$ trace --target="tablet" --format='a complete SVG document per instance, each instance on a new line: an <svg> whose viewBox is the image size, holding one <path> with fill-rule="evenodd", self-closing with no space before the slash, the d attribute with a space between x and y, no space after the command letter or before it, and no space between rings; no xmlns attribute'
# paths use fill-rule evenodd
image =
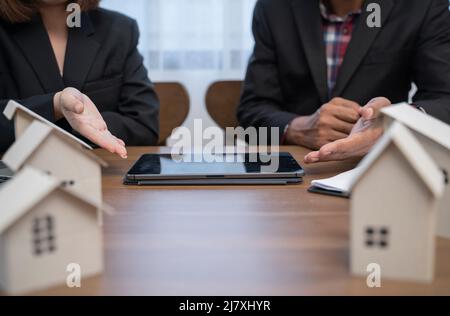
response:
<svg viewBox="0 0 450 316"><path fill-rule="evenodd" d="M132 185L188 185L203 184L207 185L242 184L285 184L301 182L304 172L302 168L290 153L276 153L274 154L218 154L205 156L201 154L184 154L180 155L162 154L146 154L139 159L125 176L124 183Z"/></svg>

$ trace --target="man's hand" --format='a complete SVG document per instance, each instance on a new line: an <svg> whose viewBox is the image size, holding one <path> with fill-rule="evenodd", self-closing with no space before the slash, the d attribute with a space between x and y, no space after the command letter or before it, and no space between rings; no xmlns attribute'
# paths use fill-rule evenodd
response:
<svg viewBox="0 0 450 316"><path fill-rule="evenodd" d="M319 151L309 153L303 160L307 163L315 163L320 162L345 160L353 158L360 158L367 154L382 135L383 133L383 128L377 119L381 109L391 105L391 103L388 99L381 97L374 99L365 106L361 111L361 118L354 127L350 135L346 138L322 146Z"/></svg>
<svg viewBox="0 0 450 316"><path fill-rule="evenodd" d="M67 119L72 128L91 141L101 147L106 149L112 153L116 153L123 158L127 158L127 151L125 147L125 143L110 133L105 122L94 103L90 99L75 88L66 88L66 89L56 94L54 98L54 103L55 117L58 119L63 117Z"/></svg>
<svg viewBox="0 0 450 316"><path fill-rule="evenodd" d="M296 118L290 125L286 133L286 142L289 144L301 145L313 149L317 149L326 144L341 139L346 138L351 132L354 125L360 117L361 108L357 103L340 98L334 98L328 103L323 105L317 112L310 116L304 116Z"/></svg>

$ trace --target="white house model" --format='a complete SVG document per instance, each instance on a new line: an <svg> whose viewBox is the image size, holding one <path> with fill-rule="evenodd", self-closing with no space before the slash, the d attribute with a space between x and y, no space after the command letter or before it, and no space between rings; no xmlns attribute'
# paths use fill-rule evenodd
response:
<svg viewBox="0 0 450 316"><path fill-rule="evenodd" d="M99 204L102 200L101 168L107 164L91 152L91 147L72 135L16 102L10 100L4 112L7 118L15 121L16 141L3 156L2 161L15 173L24 166L29 166L43 171L72 187L80 194L88 195Z"/></svg>
<svg viewBox="0 0 450 316"><path fill-rule="evenodd" d="M0 225L0 286L1 290L11 294L23 293L48 287L65 284L68 276L66 270L68 265L74 263L80 265L83 278L101 273L103 269L102 232L100 225L103 211L109 210L88 195L83 195L69 187L61 186L61 182L37 169L25 167L11 180L2 186L0 193L1 208Z"/></svg>
<svg viewBox="0 0 450 316"><path fill-rule="evenodd" d="M386 108L382 111L384 119L385 125L388 126L394 121L400 122L410 129L418 140L442 171L444 175L444 179L445 185L444 194L440 202L438 213L437 228L437 234L441 237L450 238L450 186L449 182L450 172L450 126L441 121L413 108L410 105L402 104Z"/></svg>
<svg viewBox="0 0 450 316"><path fill-rule="evenodd" d="M352 184L351 213L351 272L356 275L366 276L368 265L374 263L380 265L382 278L386 278L425 282L431 282L434 276L435 230L438 202L443 192L444 186L442 173L427 152L408 129L399 123L394 123L361 163Z"/></svg>

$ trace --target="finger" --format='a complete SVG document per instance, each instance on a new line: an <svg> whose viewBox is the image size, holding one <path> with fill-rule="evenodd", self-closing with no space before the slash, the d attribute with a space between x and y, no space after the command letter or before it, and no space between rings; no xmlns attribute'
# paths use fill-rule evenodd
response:
<svg viewBox="0 0 450 316"><path fill-rule="evenodd" d="M352 141L351 136L325 145L321 147L319 151L313 152L307 155L304 159L306 163L313 163L335 161L339 161L347 159L354 156L354 153L352 153L352 149L356 146L354 138Z"/></svg>
<svg viewBox="0 0 450 316"><path fill-rule="evenodd" d="M126 150L124 142L113 135L108 131L106 131L107 138L109 138L108 141L109 142L114 143L114 150L111 152L119 155L122 159L126 159L127 157L127 150Z"/></svg>
<svg viewBox="0 0 450 316"><path fill-rule="evenodd" d="M367 105L362 108L361 114L364 119L369 120L374 119L378 117L381 110L383 108L391 105L391 103L389 99L383 97L379 97L371 100Z"/></svg>
<svg viewBox="0 0 450 316"><path fill-rule="evenodd" d="M369 107L362 109L361 114L362 118L366 121L368 121L372 120L375 116L375 112L373 108Z"/></svg>
<svg viewBox="0 0 450 316"><path fill-rule="evenodd" d="M345 134L345 137L349 135L351 132L355 124L340 120L336 118L335 119L331 121L331 126L333 131L338 132L341 134Z"/></svg>
<svg viewBox="0 0 450 316"><path fill-rule="evenodd" d="M121 139L114 136L117 141L118 141L121 146L125 147L126 146L125 142Z"/></svg>
<svg viewBox="0 0 450 316"><path fill-rule="evenodd" d="M332 161L337 161L346 159L349 156L356 145L354 139L350 137L343 139L324 145L319 151L319 161L323 162Z"/></svg>
<svg viewBox="0 0 450 316"><path fill-rule="evenodd" d="M125 147L125 143L120 139L111 134L108 130L107 132L108 136L116 142L115 147L114 153L118 154L121 158L126 159L127 157L127 151Z"/></svg>
<svg viewBox="0 0 450 316"><path fill-rule="evenodd" d="M90 137L91 142L92 141L102 148L106 149L107 150L112 153L117 153L118 149L118 144L113 138L105 136L98 135L94 135Z"/></svg>
<svg viewBox="0 0 450 316"><path fill-rule="evenodd" d="M72 112L76 114L82 114L84 111L84 104L79 99L72 95L67 95L69 96L63 97L63 103L62 101L63 109L66 111Z"/></svg>
<svg viewBox="0 0 450 316"><path fill-rule="evenodd" d="M114 136L107 130L100 130L93 124L81 124L77 129L81 134L100 147L105 149L112 153L117 154L124 159L128 158L127 157L127 151L124 142Z"/></svg>
<svg viewBox="0 0 450 316"><path fill-rule="evenodd" d="M332 130L329 135L328 140L327 138L327 143L333 142L342 139L347 138L349 136L348 134L333 130Z"/></svg>
<svg viewBox="0 0 450 316"><path fill-rule="evenodd" d="M357 122L361 116L360 113L360 109L356 110L352 108L344 107L346 106L339 105L336 109L334 113L334 116L340 120L349 123L353 124Z"/></svg>
<svg viewBox="0 0 450 316"><path fill-rule="evenodd" d="M362 157L368 152L380 135L378 131L362 133L355 134L349 137L324 145L319 151L319 158L318 162L339 161L346 160L351 158Z"/></svg>
<svg viewBox="0 0 450 316"><path fill-rule="evenodd" d="M96 106L88 96L85 96L85 105L87 112L88 116L92 118L91 120L91 124L95 126L98 130L106 132L108 129L107 125L102 116L98 110Z"/></svg>
<svg viewBox="0 0 450 316"><path fill-rule="evenodd" d="M315 151L310 153L304 157L304 162L308 164L310 164L318 162L320 158L320 154L319 151Z"/></svg>
<svg viewBox="0 0 450 316"><path fill-rule="evenodd" d="M128 158L127 149L119 143L117 143L115 151L115 153L119 155L122 159L126 159Z"/></svg>
<svg viewBox="0 0 450 316"><path fill-rule="evenodd" d="M62 91L62 92L60 96L60 101L62 106L64 110L72 112L79 114L83 113L84 109L84 100L83 95L81 92L74 88L67 88Z"/></svg>
<svg viewBox="0 0 450 316"><path fill-rule="evenodd" d="M352 145L352 141L349 141L350 137L347 137L327 144L323 146L317 151L309 153L304 159L306 163L312 163L333 161L344 160L347 153Z"/></svg>
<svg viewBox="0 0 450 316"><path fill-rule="evenodd" d="M112 153L116 153L116 146L120 144L114 139L110 133L101 132L95 128L90 125L86 124L85 124L80 127L79 131L81 134L100 147L105 149Z"/></svg>
<svg viewBox="0 0 450 316"><path fill-rule="evenodd" d="M353 110L357 112L359 112L361 108L361 106L356 102L342 98L337 97L339 98L334 98L329 102L331 103L348 108Z"/></svg>

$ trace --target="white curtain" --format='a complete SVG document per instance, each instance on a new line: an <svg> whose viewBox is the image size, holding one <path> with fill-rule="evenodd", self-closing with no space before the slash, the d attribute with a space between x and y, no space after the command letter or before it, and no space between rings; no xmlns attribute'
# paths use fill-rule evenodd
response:
<svg viewBox="0 0 450 316"><path fill-rule="evenodd" d="M102 0L102 7L118 11L132 17L137 20L141 33L139 48L145 59L145 63L149 71L150 78L154 81L177 81L183 83L189 91L191 98L191 112L185 125L191 128L194 118L203 118L205 127L213 124L208 116L204 104L204 96L209 85L215 80L242 79L245 73L247 62L253 47L253 39L251 33L251 22L253 10L256 0L116 0Z"/></svg>

